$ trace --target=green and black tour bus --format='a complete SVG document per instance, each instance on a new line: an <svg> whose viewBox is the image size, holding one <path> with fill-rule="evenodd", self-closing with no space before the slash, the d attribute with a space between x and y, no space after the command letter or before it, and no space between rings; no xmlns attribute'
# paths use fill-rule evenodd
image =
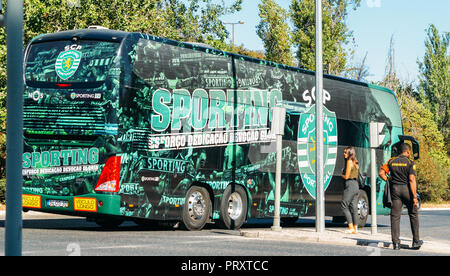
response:
<svg viewBox="0 0 450 276"><path fill-rule="evenodd" d="M208 223L217 222L230 229L238 229L248 218L271 218L274 212L275 136L271 133L272 107L282 106L287 109L282 149L281 216L283 221L294 221L303 216L313 216L315 211L315 77L313 72L216 50L204 45L180 42L145 34L99 29L82 29L37 36L27 45L24 68L25 87L24 98L23 209L86 217L102 225L117 225L124 220L182 222L188 230L200 230ZM385 123L382 133L386 137L376 151L378 168L392 156L392 147L403 139L401 115L395 94L388 89L333 76L324 76L324 171L326 215L338 218L343 216L340 207L343 189L343 149L348 146L355 147L362 171L369 172L369 122ZM365 224L369 211L370 186L360 190L359 208L361 224ZM377 178L377 214L387 214L381 203L384 182Z"/></svg>

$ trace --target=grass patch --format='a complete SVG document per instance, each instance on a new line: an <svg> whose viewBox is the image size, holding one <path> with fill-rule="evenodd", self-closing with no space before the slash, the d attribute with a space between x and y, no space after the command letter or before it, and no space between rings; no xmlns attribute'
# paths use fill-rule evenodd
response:
<svg viewBox="0 0 450 276"><path fill-rule="evenodd" d="M424 202L421 204L421 208L450 208L450 201L443 201L439 203L428 202Z"/></svg>

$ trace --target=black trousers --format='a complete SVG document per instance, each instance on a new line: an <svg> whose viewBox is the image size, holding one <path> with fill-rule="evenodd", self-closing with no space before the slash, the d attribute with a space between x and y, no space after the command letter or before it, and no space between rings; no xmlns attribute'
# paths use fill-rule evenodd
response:
<svg viewBox="0 0 450 276"><path fill-rule="evenodd" d="M400 243L400 221L403 205L404 204L407 208L410 221L411 229L413 236L413 242L419 242L419 223L418 208L413 206L413 199L412 194L410 190L409 185L391 185L392 208L391 211L391 234L393 243Z"/></svg>
<svg viewBox="0 0 450 276"><path fill-rule="evenodd" d="M351 223L355 225L359 225L358 207L359 185L357 181L353 179L345 180L345 188L343 193L343 197L341 203L341 209L345 216L348 223Z"/></svg>

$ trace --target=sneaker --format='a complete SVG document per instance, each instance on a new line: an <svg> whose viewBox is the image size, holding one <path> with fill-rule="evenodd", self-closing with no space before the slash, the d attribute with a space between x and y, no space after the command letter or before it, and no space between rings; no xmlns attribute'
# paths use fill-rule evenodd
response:
<svg viewBox="0 0 450 276"><path fill-rule="evenodd" d="M393 249L396 250L400 250L400 243L393 243Z"/></svg>
<svg viewBox="0 0 450 276"><path fill-rule="evenodd" d="M417 250L419 250L423 244L423 241L421 240L418 241L420 242L413 242L412 245L412 249Z"/></svg>

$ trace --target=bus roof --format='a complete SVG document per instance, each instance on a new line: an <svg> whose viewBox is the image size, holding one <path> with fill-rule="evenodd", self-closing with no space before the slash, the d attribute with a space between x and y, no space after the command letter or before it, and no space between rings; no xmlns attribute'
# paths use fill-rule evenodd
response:
<svg viewBox="0 0 450 276"><path fill-rule="evenodd" d="M77 30L62 31L55 33L45 34L35 37L30 43L53 41L60 40L70 40L74 38L85 40L95 40L110 41L121 42L126 36L130 34L129 32L120 31L107 29L81 29Z"/></svg>
<svg viewBox="0 0 450 276"><path fill-rule="evenodd" d="M126 37L131 34L140 34L135 32L136 33L100 28L91 28L85 29L63 31L55 33L45 34L35 37L30 43L61 40L70 40L75 37L79 39L88 40L97 40L121 42ZM395 93L390 89L380 86L359 81L345 78L338 76L324 74L324 78L331 79L374 89L392 94L396 98ZM276 67L280 66L283 68L293 70L312 75L316 72L296 67L293 67L268 61L264 61L271 65ZM202 43L182 42L184 44L191 48L195 46L196 48L211 49L210 45L202 45ZM181 42L173 40L155 36L153 36L156 40L175 45L177 45ZM261 60L255 58L227 52L227 54L234 56L241 57L247 60L258 62ZM213 49L217 51L222 51L220 50Z"/></svg>

